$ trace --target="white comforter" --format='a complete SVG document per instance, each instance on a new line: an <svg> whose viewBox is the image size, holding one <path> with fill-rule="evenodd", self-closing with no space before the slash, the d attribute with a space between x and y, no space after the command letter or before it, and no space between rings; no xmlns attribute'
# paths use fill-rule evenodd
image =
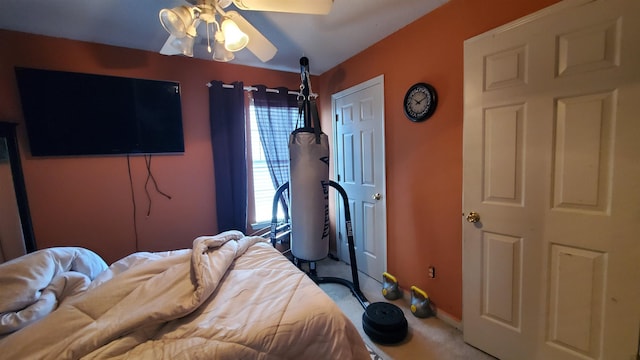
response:
<svg viewBox="0 0 640 360"><path fill-rule="evenodd" d="M106 263L96 254L86 249L73 247L41 249L40 250L9 262L0 265L0 337L20 329L46 316L58 307L67 298L86 290L93 279L107 268Z"/></svg>
<svg viewBox="0 0 640 360"><path fill-rule="evenodd" d="M213 236L196 238L192 249L160 253L136 253L117 262L96 277L84 291L66 298L57 309L38 321L4 337L0 342L0 357L10 359L66 359L89 358L152 359L366 359L368 353L355 327L314 283L260 237L244 237L242 233L232 231ZM3 275L0 264L0 280Z"/></svg>

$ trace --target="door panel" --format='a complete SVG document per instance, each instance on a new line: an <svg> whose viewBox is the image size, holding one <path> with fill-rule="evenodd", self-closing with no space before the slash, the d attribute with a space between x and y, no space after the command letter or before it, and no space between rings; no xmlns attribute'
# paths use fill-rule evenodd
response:
<svg viewBox="0 0 640 360"><path fill-rule="evenodd" d="M637 102L640 96L640 2L633 0L569 0L465 42L465 89L463 210L480 213L480 223L463 223L463 313L465 341L503 359L634 359L638 352L640 313L640 264L638 206L640 200L640 162L636 156L640 151L640 123L637 116Z"/></svg>
<svg viewBox="0 0 640 360"><path fill-rule="evenodd" d="M610 207L610 188L611 168L613 112L616 100L615 93L607 92L599 94L558 99L556 107L557 111L555 128L556 138L554 157L554 186L553 190L554 204L554 209L570 211L591 211L606 214Z"/></svg>
<svg viewBox="0 0 640 360"><path fill-rule="evenodd" d="M523 146L522 139L524 108L524 104L487 109L484 116L485 122L484 128L485 134L483 180L484 186L484 201L518 206L522 206L522 166Z"/></svg>
<svg viewBox="0 0 640 360"><path fill-rule="evenodd" d="M522 306L522 297L521 293L522 283L521 273L522 255L522 238L487 232L483 232L483 259L482 268L484 281L482 300L482 316L501 325L516 331L520 330L520 314Z"/></svg>
<svg viewBox="0 0 640 360"><path fill-rule="evenodd" d="M550 284L548 334L548 340L550 344L559 348L582 354L590 358L597 358L601 351L603 323L601 321L605 314L604 303L604 286L607 255L600 252L580 249L559 245L551 245Z"/></svg>

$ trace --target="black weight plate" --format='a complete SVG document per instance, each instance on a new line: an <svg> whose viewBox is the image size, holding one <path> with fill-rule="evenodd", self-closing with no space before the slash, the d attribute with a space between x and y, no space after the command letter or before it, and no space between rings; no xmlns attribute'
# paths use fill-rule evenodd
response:
<svg viewBox="0 0 640 360"><path fill-rule="evenodd" d="M375 342L383 344L391 344L400 342L406 337L408 330L408 323L401 309L393 304L382 302L377 302L369 305L363 314L363 329L368 336Z"/></svg>
<svg viewBox="0 0 640 360"><path fill-rule="evenodd" d="M363 330L374 342L382 344L393 344L398 343L404 340L408 332L408 326L402 329L391 331L379 331L372 327L367 323L363 322Z"/></svg>
<svg viewBox="0 0 640 360"><path fill-rule="evenodd" d="M367 322L371 326L381 331L387 331L400 330L407 327L407 321L402 311L398 306L384 302L378 302L370 304L363 315L363 322Z"/></svg>

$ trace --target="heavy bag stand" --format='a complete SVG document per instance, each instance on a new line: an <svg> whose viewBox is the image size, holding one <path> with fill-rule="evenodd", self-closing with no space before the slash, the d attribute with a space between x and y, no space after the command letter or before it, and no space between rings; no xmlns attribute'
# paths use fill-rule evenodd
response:
<svg viewBox="0 0 640 360"><path fill-rule="evenodd" d="M309 262L310 271L306 273L316 284L327 283L335 283L347 286L363 307L365 310L370 303L360 289L356 259L355 249L350 212L348 204L348 197L345 190L336 182L330 180L329 184L339 192L343 199L345 211L345 220L347 235L351 272L353 281L349 281L341 278L333 277L321 277L317 276L315 262ZM289 182L286 182L278 188L274 196L270 238L272 244L275 248L277 242L276 235L278 228L278 224L277 213L279 200L282 193L289 188ZM294 257L293 262L300 268L300 260Z"/></svg>
<svg viewBox="0 0 640 360"><path fill-rule="evenodd" d="M343 285L349 288L365 310L362 317L363 329L368 336L374 341L381 344L393 344L398 343L405 339L408 332L408 323L401 309L396 305L385 302L370 303L360 289L350 211L346 191L336 182L329 180L329 185L338 191L343 200L348 245L352 277L352 281L334 277L321 277L317 276L315 261L309 261L309 270L307 274L316 284L329 283L335 283ZM299 108L301 116L304 112L306 129L310 127L312 118L316 120L317 126L313 129L317 138L320 133L318 113L315 101L310 101L309 62L305 56L300 59L302 81ZM279 200L284 190L289 189L289 181L277 188L273 202L270 236L272 246L276 247L278 230L283 228L278 226L277 213ZM293 255L293 263L301 269L300 260ZM291 243L296 239L290 239ZM285 216L285 221L289 218Z"/></svg>
<svg viewBox="0 0 640 360"><path fill-rule="evenodd" d="M360 289L351 219L346 191L337 183L330 180L330 185L338 191L342 197L345 211L345 220L352 277L353 281L335 277L318 277L314 262L310 262L310 271L306 273L316 284L329 283L336 283L348 287L365 310L362 316L362 324L364 332L375 342L387 345L396 344L404 340L408 333L408 323L401 309L396 305L385 302L378 302L370 303ZM289 181L277 188L274 198L272 212L272 217L270 233L270 240L274 248L278 240L276 234L284 227L278 224L277 213L279 200L282 193L289 188ZM293 262L300 268L299 260L294 257Z"/></svg>

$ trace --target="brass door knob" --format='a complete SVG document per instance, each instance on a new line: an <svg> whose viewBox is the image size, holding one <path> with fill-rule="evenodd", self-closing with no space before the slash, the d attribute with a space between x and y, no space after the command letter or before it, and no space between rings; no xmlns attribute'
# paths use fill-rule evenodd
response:
<svg viewBox="0 0 640 360"><path fill-rule="evenodd" d="M477 213L472 211L466 216L466 220L471 223L475 223L480 221L480 215Z"/></svg>
<svg viewBox="0 0 640 360"><path fill-rule="evenodd" d="M383 196L379 193L375 193L377 194L372 195L372 198L375 200L380 200L382 197Z"/></svg>

